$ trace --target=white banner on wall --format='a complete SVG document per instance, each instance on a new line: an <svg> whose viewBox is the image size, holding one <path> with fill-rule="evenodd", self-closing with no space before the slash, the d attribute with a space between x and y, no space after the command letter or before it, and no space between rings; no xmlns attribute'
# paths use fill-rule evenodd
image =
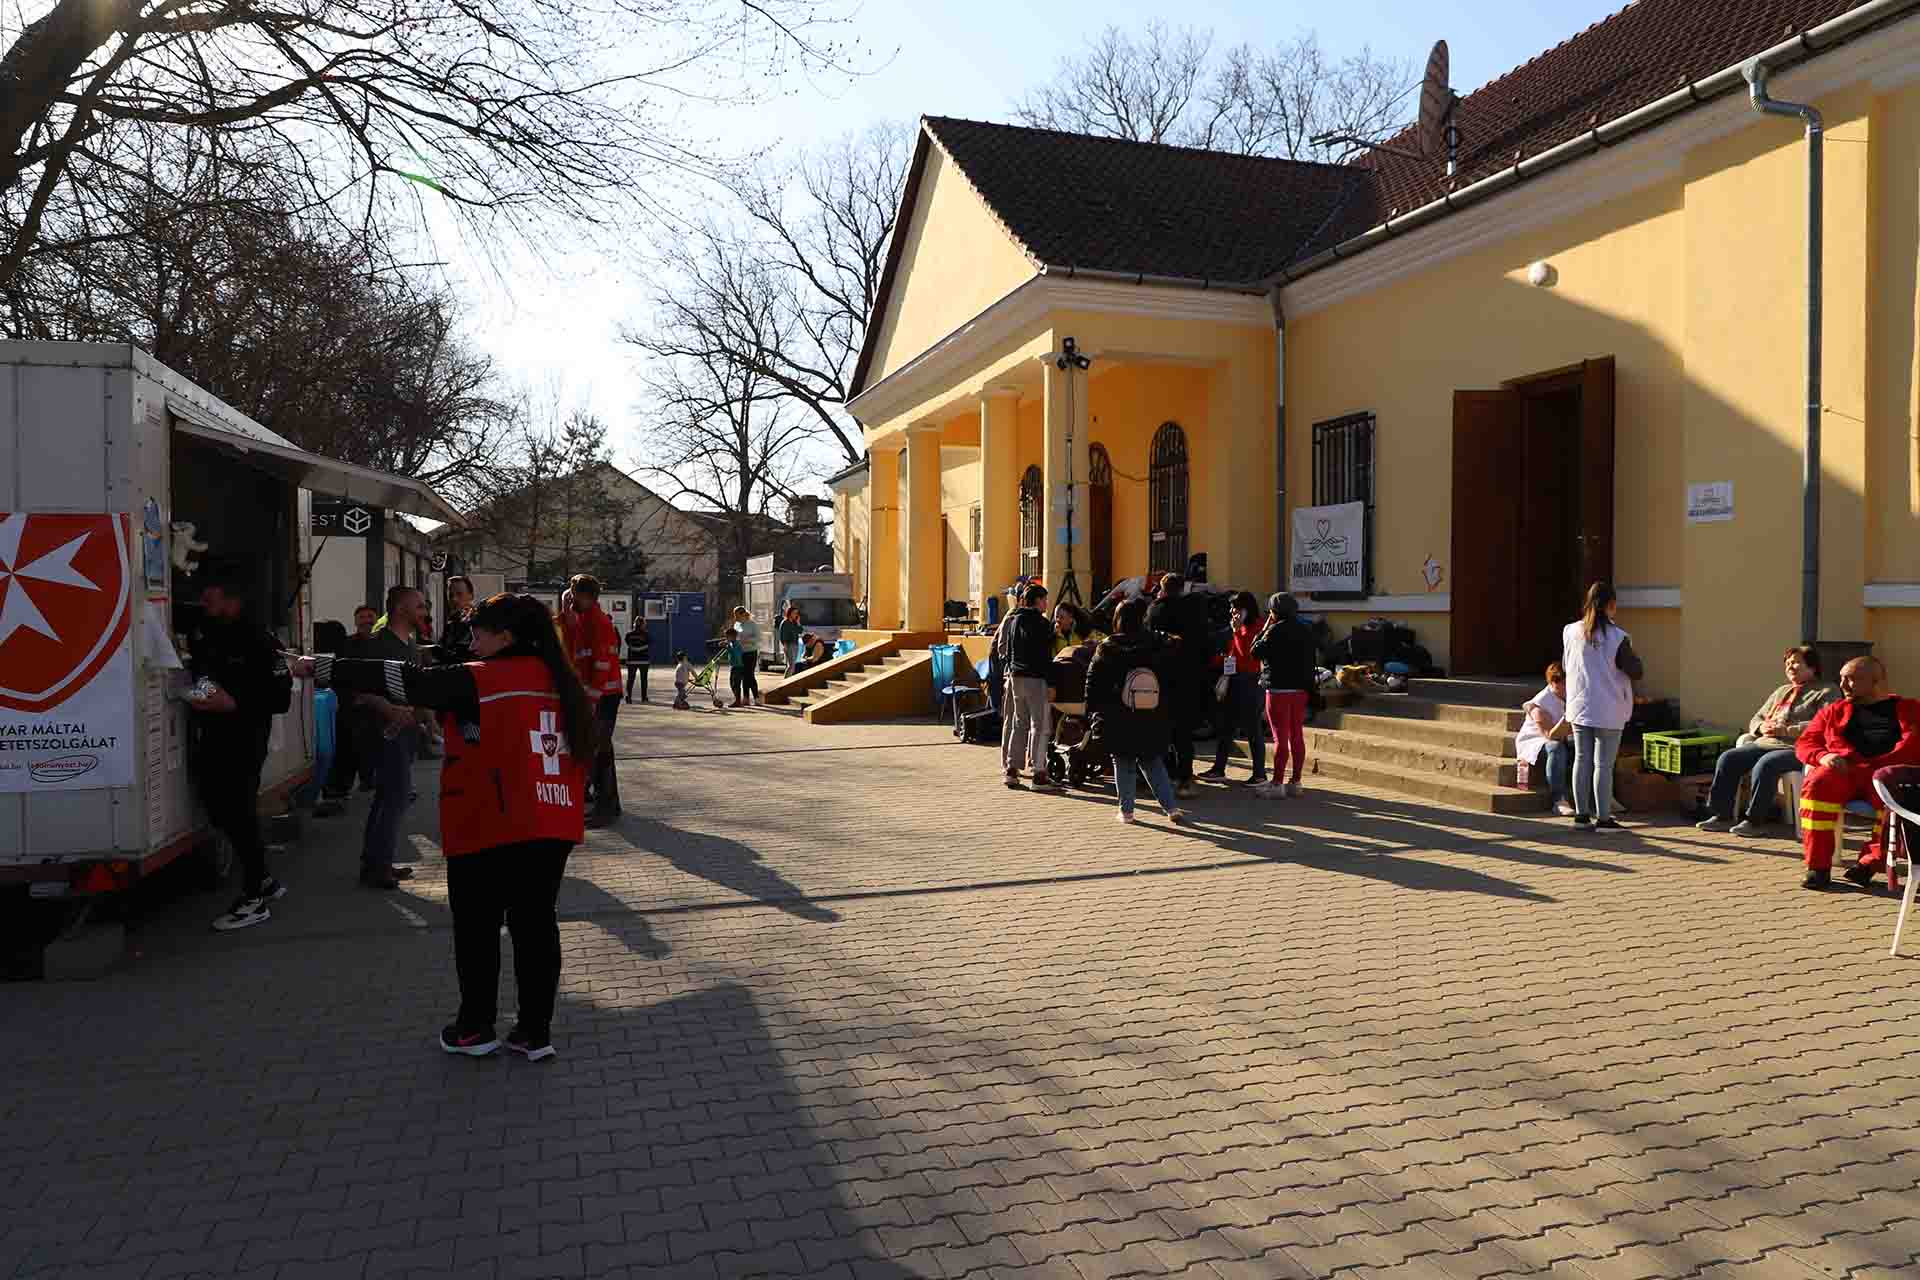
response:
<svg viewBox="0 0 1920 1280"><path fill-rule="evenodd" d="M130 785L134 775L131 598L130 517L112 514L0 513L0 793L75 791Z"/></svg>
<svg viewBox="0 0 1920 1280"><path fill-rule="evenodd" d="M1296 592L1360 592L1365 590L1364 571L1365 504L1361 501L1327 506L1294 508L1291 522L1289 590Z"/></svg>

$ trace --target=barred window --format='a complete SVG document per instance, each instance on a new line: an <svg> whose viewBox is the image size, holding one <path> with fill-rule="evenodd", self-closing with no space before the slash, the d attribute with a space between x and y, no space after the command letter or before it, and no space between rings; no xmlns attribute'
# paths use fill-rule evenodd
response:
<svg viewBox="0 0 1920 1280"><path fill-rule="evenodd" d="M1364 588L1362 592L1315 592L1318 599L1357 599L1372 595L1374 584L1374 456L1375 414L1357 413L1313 425L1313 505L1319 506L1358 502L1365 503L1363 530L1364 548L1362 569Z"/></svg>
<svg viewBox="0 0 1920 1280"><path fill-rule="evenodd" d="M1027 468L1022 478L1020 490L1021 546L1021 575L1031 577L1041 571L1041 546L1044 525L1042 505L1043 477L1041 468L1035 465Z"/></svg>
<svg viewBox="0 0 1920 1280"><path fill-rule="evenodd" d="M1187 442L1183 429L1176 423L1166 422L1158 429L1151 443L1149 478L1150 540L1149 570L1183 573L1188 557L1189 534L1188 519L1189 475Z"/></svg>

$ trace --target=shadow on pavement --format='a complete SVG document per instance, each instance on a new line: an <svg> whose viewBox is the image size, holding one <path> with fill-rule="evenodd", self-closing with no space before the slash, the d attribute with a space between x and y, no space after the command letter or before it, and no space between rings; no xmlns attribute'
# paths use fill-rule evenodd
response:
<svg viewBox="0 0 1920 1280"><path fill-rule="evenodd" d="M776 907L803 920L828 924L840 920L839 914L814 902L797 886L762 861L759 853L745 844L730 838L677 828L651 818L629 813L603 832L627 842L634 850L663 858L681 872L728 888L756 902Z"/></svg>
<svg viewBox="0 0 1920 1280"><path fill-rule="evenodd" d="M557 916L562 923L573 922L593 923L622 938L633 953L654 960L666 959L672 950L669 944L652 931L645 918L636 914L633 906L577 874L568 874L563 880L558 899ZM609 917L622 917L617 927Z"/></svg>
<svg viewBox="0 0 1920 1280"><path fill-rule="evenodd" d="M923 1274L885 1258L881 1240L855 1217L860 1204L899 1196L877 1162L856 1155L872 1127L847 1107L845 1120L817 1121L833 1108L803 1097L794 1075L829 1077L845 1073L842 1051L779 1041L745 985L722 983L683 996L621 1008L563 990L555 1021L556 1060L532 1065L503 1052L483 1061L445 1059L425 1069L437 1079L436 1131L467 1135L465 1179L481 1188L463 1195L462 1213L498 1211L498 1235L469 1242L474 1259L518 1257L522 1263L582 1268L587 1276L681 1266L720 1276L837 1274L844 1263L866 1278L917 1280ZM550 1222L552 1191L537 1188L558 1178L579 1198L578 1226L556 1233ZM644 923L628 918L603 923L634 952L646 946ZM541 1163L530 1166L520 1134L542 1131Z"/></svg>

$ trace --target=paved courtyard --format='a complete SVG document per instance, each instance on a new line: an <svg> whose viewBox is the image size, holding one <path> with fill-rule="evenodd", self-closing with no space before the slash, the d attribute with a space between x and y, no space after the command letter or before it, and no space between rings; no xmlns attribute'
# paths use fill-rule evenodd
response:
<svg viewBox="0 0 1920 1280"><path fill-rule="evenodd" d="M816 729L771 713L673 713L655 704L622 717L624 821L577 852L561 897L566 956L554 1062L449 1059L431 1046L454 1001L442 868L432 843L434 768L423 764L412 841L420 873L397 895L352 886L359 817L319 824L276 868L294 889L266 928L217 937L205 925L224 901L190 895L162 905L136 935L137 959L95 984L0 986L0 1269L17 1276L382 1276L1233 1277L1910 1277L1920 1272L1920 967L1885 957L1895 904L1880 894L1801 892L1794 850L1667 826L1605 841L1544 821L1482 817L1344 789L1279 804L1209 788L1192 829L1114 824L1111 799L1005 792L992 754L927 725Z"/></svg>

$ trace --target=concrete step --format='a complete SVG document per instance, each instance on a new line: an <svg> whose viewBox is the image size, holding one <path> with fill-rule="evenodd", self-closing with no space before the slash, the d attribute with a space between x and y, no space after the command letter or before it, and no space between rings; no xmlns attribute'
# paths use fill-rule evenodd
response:
<svg viewBox="0 0 1920 1280"><path fill-rule="evenodd" d="M1517 707L1538 692L1545 682L1543 675L1532 679L1468 678L1416 678L1409 681L1408 694L1414 697L1459 705L1505 708Z"/></svg>
<svg viewBox="0 0 1920 1280"><path fill-rule="evenodd" d="M1318 718L1316 727L1345 731L1512 760L1515 755L1514 735L1503 728L1399 716L1369 714L1363 711L1330 708Z"/></svg>
<svg viewBox="0 0 1920 1280"><path fill-rule="evenodd" d="M1408 694L1368 693L1351 707L1357 713L1458 724L1516 732L1524 719L1518 705L1531 691L1507 708L1437 701Z"/></svg>
<svg viewBox="0 0 1920 1280"><path fill-rule="evenodd" d="M1516 782L1517 761L1486 754L1447 748L1399 738L1378 736L1349 729L1326 729L1315 727L1307 729L1310 760L1329 755L1351 757L1377 764L1496 786L1511 786Z"/></svg>
<svg viewBox="0 0 1920 1280"><path fill-rule="evenodd" d="M1343 753L1313 754L1310 748L1309 760L1313 771L1318 776L1360 784L1422 800L1431 801L1473 811L1507 815L1539 814L1548 808L1545 791L1515 789L1429 771L1402 768Z"/></svg>

